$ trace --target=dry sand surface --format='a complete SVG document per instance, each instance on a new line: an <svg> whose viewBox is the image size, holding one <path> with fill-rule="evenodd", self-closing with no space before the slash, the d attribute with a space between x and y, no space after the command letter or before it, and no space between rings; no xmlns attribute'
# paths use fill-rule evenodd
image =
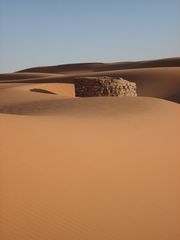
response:
<svg viewBox="0 0 180 240"><path fill-rule="evenodd" d="M132 62L110 63L97 63L75 64L64 65L48 67L43 67L27 69L20 72L13 73L9 74L0 74L0 83L10 83L14 82L25 83L65 83L65 84L74 82L74 78L80 76L111 76L122 77L130 81L136 82L138 89L138 96L144 96L155 97L173 101L180 103L180 58L168 58L170 59L165 59L150 61Z"/></svg>
<svg viewBox="0 0 180 240"><path fill-rule="evenodd" d="M0 75L0 239L5 240L102 240L153 240L180 240L180 190L179 186L180 178L180 104L180 58L153 61L109 64L80 64L31 69L26 71L16 73ZM74 98L74 77L83 75L117 75L137 83L140 97L122 97Z"/></svg>

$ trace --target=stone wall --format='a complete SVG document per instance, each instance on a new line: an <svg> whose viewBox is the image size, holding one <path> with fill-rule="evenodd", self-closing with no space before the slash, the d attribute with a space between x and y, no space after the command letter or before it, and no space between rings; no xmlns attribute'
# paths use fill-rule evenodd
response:
<svg viewBox="0 0 180 240"><path fill-rule="evenodd" d="M136 83L132 82L130 82L121 78L109 77L104 76L106 77L83 77L75 79L75 95L78 97L85 97L104 96L137 96L136 87Z"/></svg>

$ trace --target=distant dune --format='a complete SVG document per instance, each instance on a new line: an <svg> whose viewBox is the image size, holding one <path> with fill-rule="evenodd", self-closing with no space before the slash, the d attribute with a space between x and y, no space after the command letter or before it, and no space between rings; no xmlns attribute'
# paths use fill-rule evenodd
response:
<svg viewBox="0 0 180 240"><path fill-rule="evenodd" d="M168 59L163 59L151 61L130 62L114 63L98 63L76 64L71 64L48 67L43 67L27 69L20 72L13 73L9 74L0 74L0 83L44 83L69 83L73 84L76 77L85 76L111 76L122 77L130 81L136 82L137 86L138 95L141 96L155 97L180 103L180 58L170 58Z"/></svg>
<svg viewBox="0 0 180 240"><path fill-rule="evenodd" d="M179 206L180 198L180 123L180 58L172 58L152 61L130 62L104 64L100 63L73 64L50 67L33 68L14 73L0 74L0 239L5 240L96 240L171 240L180 240L180 210ZM138 97L102 97L80 98L75 97L74 79L81 76L119 76L130 81L136 82L137 86Z"/></svg>
<svg viewBox="0 0 180 240"><path fill-rule="evenodd" d="M69 64L62 65L43 67L38 67L22 70L18 72L30 72L51 73L68 73L78 71L76 72L82 71L95 72L110 71L115 70L140 68L169 67L180 67L180 57L176 57L178 58L171 58L154 60L130 62L126 62L108 63L89 63Z"/></svg>

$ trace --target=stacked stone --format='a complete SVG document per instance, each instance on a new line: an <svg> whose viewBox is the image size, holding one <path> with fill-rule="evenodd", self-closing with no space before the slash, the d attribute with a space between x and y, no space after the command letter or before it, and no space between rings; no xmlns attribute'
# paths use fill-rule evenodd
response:
<svg viewBox="0 0 180 240"><path fill-rule="evenodd" d="M86 97L105 96L137 96L136 87L136 83L132 82L130 82L121 78L109 77L106 76L102 77L84 77L75 79L75 95L78 97Z"/></svg>

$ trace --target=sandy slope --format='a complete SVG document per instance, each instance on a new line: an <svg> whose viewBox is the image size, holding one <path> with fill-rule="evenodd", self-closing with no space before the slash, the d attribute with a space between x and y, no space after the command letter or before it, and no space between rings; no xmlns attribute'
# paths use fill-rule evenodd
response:
<svg viewBox="0 0 180 240"><path fill-rule="evenodd" d="M143 96L156 97L180 103L180 67L172 67L170 68L156 68L136 69L122 70L114 71L110 71L87 74L83 73L76 75L61 76L56 74L52 74L45 77L27 79L23 79L17 80L16 73L12 74L7 74L11 80L1 80L0 88L4 88L4 84L11 83L22 83L35 84L44 83L49 84L45 87L46 89L50 86L49 83L60 83L59 90L63 84L73 84L75 77L82 76L102 76L106 75L111 76L117 76L122 77L130 81L136 82L137 86L138 95ZM74 92L73 94L70 96L74 96ZM59 92L60 96L62 94ZM14 75L14 79L12 79ZM45 85L41 85L44 87Z"/></svg>
<svg viewBox="0 0 180 240"><path fill-rule="evenodd" d="M56 66L51 68L54 72L40 73L39 68L32 72L22 72L0 75L0 240L80 240L107 240L161 240L180 240L180 191L179 187L180 177L180 109L179 104L158 98L170 99L176 102L180 102L180 74L179 58L135 63L93 64ZM131 97L75 98L73 81L74 77L82 75L107 75L122 76L137 83L139 95L147 97ZM54 94L42 93L47 90ZM61 67L61 73L56 73Z"/></svg>
<svg viewBox="0 0 180 240"><path fill-rule="evenodd" d="M99 63L77 64L72 64L48 67L33 68L14 73L8 74L0 74L0 89L4 83L27 83L31 84L44 83L61 83L59 87L58 94L63 96L67 94L67 96L75 96L68 89L66 91L62 84L63 83L69 83L73 84L76 77L83 76L115 76L122 77L130 81L136 82L139 96L144 96L155 97L164 99L169 100L180 103L180 58L173 58L169 59L163 59L151 61L128 62L116 63ZM40 88L47 90L51 88L49 84L47 85L42 85ZM63 89L61 94L61 85Z"/></svg>
<svg viewBox="0 0 180 240"><path fill-rule="evenodd" d="M119 104L114 103L112 99L104 99L106 104L103 110L97 99L87 99L88 104L83 102L74 115L72 104L69 113L54 117L42 116L36 117L12 115L0 115L0 125L1 139L0 146L1 168L0 191L1 189L0 206L0 229L2 240L26 240L39 239L44 240L55 239L59 240L80 239L96 240L103 239L114 240L118 239L157 240L171 239L176 240L180 239L180 211L179 207L180 195L179 185L180 177L180 153L179 149L180 135L180 112L179 105L161 100L145 98L137 98L135 102L130 98L119 99ZM83 104L87 105L90 114L86 116ZM107 112L110 113L108 102L114 109L107 118ZM97 119L99 109L101 113Z"/></svg>

